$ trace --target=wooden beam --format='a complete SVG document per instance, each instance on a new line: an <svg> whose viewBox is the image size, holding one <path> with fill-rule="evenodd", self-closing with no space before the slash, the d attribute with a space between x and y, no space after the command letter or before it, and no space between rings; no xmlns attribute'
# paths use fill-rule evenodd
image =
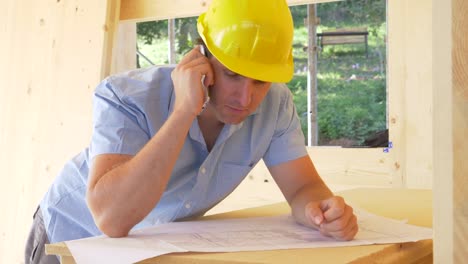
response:
<svg viewBox="0 0 468 264"><path fill-rule="evenodd" d="M320 147L315 146L307 148L308 153L312 160L318 172L327 184L350 185L360 185L386 187L391 187L396 185L393 181L392 175L393 165L393 159L390 153L383 152L383 148L352 148L330 147ZM258 163L250 173L256 177L267 179L272 177L263 161Z"/></svg>
<svg viewBox="0 0 468 264"><path fill-rule="evenodd" d="M468 10L468 3L464 0L454 0L452 10L453 14L452 19L452 52L453 66L452 70L453 78L453 94L452 98L453 128L453 168L454 172L453 177L453 217L454 229L453 227L454 238L453 243L454 263L465 263L468 255L468 176L468 142L467 138L468 132L468 37L465 30L468 26L468 18L465 11Z"/></svg>
<svg viewBox="0 0 468 264"><path fill-rule="evenodd" d="M121 0L121 5L120 20L123 21L128 20L143 21L160 20L173 18L190 17L197 16L206 10L206 9L211 2L211 0L201 0L197 1L189 0ZM297 5L330 2L339 1L337 0L288 0L288 5Z"/></svg>
<svg viewBox="0 0 468 264"><path fill-rule="evenodd" d="M393 178L397 186L412 188L432 188L433 160L433 142L432 131L433 127L432 110L433 99L432 80L432 49L432 5L431 1L423 0L408 1L404 0L390 0L388 4L388 72L387 76L388 84L389 120L389 139L393 144L393 148L390 153L394 158Z"/></svg>
<svg viewBox="0 0 468 264"><path fill-rule="evenodd" d="M468 164L465 160L468 156L468 142L466 138L468 131L468 38L465 32L468 25L468 18L466 14L468 3L464 0L435 0L433 8L433 23L434 27L433 44L434 63L433 68L433 80L434 106L433 110L434 128L434 213L434 263L465 263L468 252L466 245L468 241L468 176Z"/></svg>
<svg viewBox="0 0 468 264"><path fill-rule="evenodd" d="M137 31L136 22L128 22L126 23L119 23L117 31L118 31L112 52L112 57L111 74L120 73L125 71L132 70L136 68L136 59Z"/></svg>
<svg viewBox="0 0 468 264"><path fill-rule="evenodd" d="M434 28L433 41L433 85L432 89L434 94L433 113L433 134L434 149L433 152L434 158L433 191L433 210L434 214L433 218L434 238L434 263L453 263L453 182L452 119L452 78L451 80L452 71L451 43L452 41L451 1L441 0L434 1L433 11L432 15Z"/></svg>
<svg viewBox="0 0 468 264"><path fill-rule="evenodd" d="M103 27L104 33L104 39L102 56L101 71L101 75L100 73L102 79L110 75L112 71L113 57L116 53L112 51L117 48L117 40L116 40L118 29L119 20L120 0L108 0L107 3L106 16L105 20L106 22Z"/></svg>

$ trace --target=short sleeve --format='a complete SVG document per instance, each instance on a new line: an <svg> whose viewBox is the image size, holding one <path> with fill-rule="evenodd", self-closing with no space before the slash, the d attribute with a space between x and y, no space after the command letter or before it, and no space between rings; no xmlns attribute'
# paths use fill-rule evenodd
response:
<svg viewBox="0 0 468 264"><path fill-rule="evenodd" d="M106 79L96 88L93 99L93 131L90 146L90 161L96 156L102 154L125 154L134 155L149 141L150 135L148 131L148 127L143 108L133 99L125 95L122 91L122 87L117 87L120 85L125 85L125 82L112 82L112 79Z"/></svg>
<svg viewBox="0 0 468 264"><path fill-rule="evenodd" d="M289 89L285 88L286 91L283 93L278 110L278 116L275 131L269 146L263 158L266 165L269 166L274 166L284 162L296 159L307 155L307 151L305 147L305 140L295 106L292 99L292 95Z"/></svg>

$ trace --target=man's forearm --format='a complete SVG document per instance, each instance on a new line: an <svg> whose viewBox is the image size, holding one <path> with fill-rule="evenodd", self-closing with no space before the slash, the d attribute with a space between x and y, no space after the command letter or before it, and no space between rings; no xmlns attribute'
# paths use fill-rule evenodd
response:
<svg viewBox="0 0 468 264"><path fill-rule="evenodd" d="M97 224L105 233L109 233L113 236L125 236L131 228L143 219L158 203L165 189L171 173L182 148L191 125L195 117L175 111L156 134L136 155L126 162L107 172L88 190L88 200Z"/></svg>

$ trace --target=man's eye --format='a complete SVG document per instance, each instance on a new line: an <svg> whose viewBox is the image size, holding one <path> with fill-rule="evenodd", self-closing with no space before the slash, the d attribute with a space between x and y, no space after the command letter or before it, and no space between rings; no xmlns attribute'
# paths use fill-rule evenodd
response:
<svg viewBox="0 0 468 264"><path fill-rule="evenodd" d="M241 75L238 75L238 74L231 71L226 70L224 71L225 75L226 75L230 77L236 77Z"/></svg>

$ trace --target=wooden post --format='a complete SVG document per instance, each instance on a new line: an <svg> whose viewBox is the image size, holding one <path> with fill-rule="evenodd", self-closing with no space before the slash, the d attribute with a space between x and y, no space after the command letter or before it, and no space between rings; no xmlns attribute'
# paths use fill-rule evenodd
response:
<svg viewBox="0 0 468 264"><path fill-rule="evenodd" d="M112 72L113 56L115 56L115 49L117 41L117 35L119 22L120 8L120 0L107 0L106 20L105 18L106 23L103 27L104 33L104 38L103 53L101 67L101 78L104 78L110 75Z"/></svg>
<svg viewBox="0 0 468 264"><path fill-rule="evenodd" d="M454 255L454 263L465 263L468 255L468 165L468 141L467 137L468 133L468 39L466 32L468 25L468 19L466 15L468 8L468 3L464 0L453 0L452 17L452 69L453 83L452 90L453 138L453 168L454 172L453 177L453 220L454 246L452 251Z"/></svg>
<svg viewBox="0 0 468 264"><path fill-rule="evenodd" d="M119 23L117 33L115 45L113 48L111 71L111 74L118 73L134 69L136 68L136 34L137 36L136 27L136 22L126 22L122 23Z"/></svg>
<svg viewBox="0 0 468 264"><path fill-rule="evenodd" d="M315 4L308 4L307 7L308 17L307 21L308 35L308 83L307 87L308 89L308 123L308 146L318 146L318 135L317 112L317 44L316 29L317 25L316 6Z"/></svg>
<svg viewBox="0 0 468 264"><path fill-rule="evenodd" d="M466 161L468 156L468 141L466 137L468 133L468 66L468 37L465 32L468 25L468 19L466 15L468 4L465 0L433 0L433 23L434 27L433 44L434 63L433 68L433 84L434 101L433 114L434 124L433 128L434 136L434 237L434 263L465 263L468 252L467 244L468 240L468 165Z"/></svg>
<svg viewBox="0 0 468 264"><path fill-rule="evenodd" d="M175 19L168 19L168 44L169 48L168 57L169 64L175 64L176 62L175 43Z"/></svg>

